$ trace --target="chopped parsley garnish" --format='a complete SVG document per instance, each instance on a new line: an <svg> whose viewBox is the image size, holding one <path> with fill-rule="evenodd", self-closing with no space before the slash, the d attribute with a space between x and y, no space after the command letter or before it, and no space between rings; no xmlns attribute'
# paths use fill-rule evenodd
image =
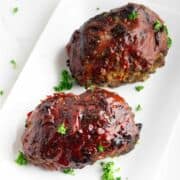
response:
<svg viewBox="0 0 180 180"><path fill-rule="evenodd" d="M114 162L109 162L105 163L101 163L102 168L103 172L103 174L101 178L103 180L121 180L121 177L115 177L115 173L116 169L115 171L114 166L115 166Z"/></svg>
<svg viewBox="0 0 180 180"><path fill-rule="evenodd" d="M63 172L66 173L64 174L75 175L74 169L70 168L66 168L68 169L64 169Z"/></svg>
<svg viewBox="0 0 180 180"><path fill-rule="evenodd" d="M14 7L12 11L13 14L16 14L19 10L19 8L18 7Z"/></svg>
<svg viewBox="0 0 180 180"><path fill-rule="evenodd" d="M142 108L140 104L138 104L135 109L137 112L142 110Z"/></svg>
<svg viewBox="0 0 180 180"><path fill-rule="evenodd" d="M140 86L135 86L135 90L139 92L144 89L144 86L138 85Z"/></svg>
<svg viewBox="0 0 180 180"><path fill-rule="evenodd" d="M101 145L99 145L98 148L97 148L99 152L104 152L104 147Z"/></svg>
<svg viewBox="0 0 180 180"><path fill-rule="evenodd" d="M117 177L116 180L121 180L121 177Z"/></svg>
<svg viewBox="0 0 180 180"><path fill-rule="evenodd" d="M166 25L162 24L159 20L156 20L154 24L154 28L155 32L164 31L167 35L169 35L168 29ZM167 45L169 49L170 48L172 44L172 39L168 36Z"/></svg>
<svg viewBox="0 0 180 180"><path fill-rule="evenodd" d="M27 165L28 162L24 154L20 151L19 152L19 153L15 161L17 164L22 165Z"/></svg>
<svg viewBox="0 0 180 180"><path fill-rule="evenodd" d="M169 32L168 29L166 25L163 25L163 30L168 36Z"/></svg>
<svg viewBox="0 0 180 180"><path fill-rule="evenodd" d="M61 91L66 90L70 90L72 88L74 81L74 80L67 70L63 70L61 73L61 80L58 85L54 87L54 90L58 92Z"/></svg>
<svg viewBox="0 0 180 180"><path fill-rule="evenodd" d="M154 24L154 28L155 32L163 31L164 32L168 35L168 30L167 26L162 23L158 20L156 20Z"/></svg>
<svg viewBox="0 0 180 180"><path fill-rule="evenodd" d="M67 133L67 129L64 124L65 123L63 123L59 125L57 129L57 132L62 135L65 135Z"/></svg>
<svg viewBox="0 0 180 180"><path fill-rule="evenodd" d="M15 60L13 58L10 62L12 65L15 70L17 66L17 64Z"/></svg>
<svg viewBox="0 0 180 180"><path fill-rule="evenodd" d="M101 164L102 166L103 171L102 180L113 180L114 178L114 162L106 162L108 163L103 163Z"/></svg>
<svg viewBox="0 0 180 180"><path fill-rule="evenodd" d="M169 49L172 45L172 40L169 36L167 42L168 47Z"/></svg>
<svg viewBox="0 0 180 180"><path fill-rule="evenodd" d="M169 36L169 32L167 26L165 24L163 28L164 28L164 30L168 36L167 45L169 49L172 45L172 40Z"/></svg>
<svg viewBox="0 0 180 180"><path fill-rule="evenodd" d="M167 35L169 35L168 29L166 25L162 24L159 20L156 20L154 24L154 28L155 32L164 31ZM169 49L170 48L172 44L172 39L168 36L167 45Z"/></svg>
<svg viewBox="0 0 180 180"><path fill-rule="evenodd" d="M4 92L3 90L0 90L0 96L3 96Z"/></svg>
<svg viewBox="0 0 180 180"><path fill-rule="evenodd" d="M159 32L161 29L162 31L163 25L159 20L156 20L154 24L154 30L157 32Z"/></svg>
<svg viewBox="0 0 180 180"><path fill-rule="evenodd" d="M129 21L130 20L134 20L137 19L138 15L139 14L135 11L132 11L128 16Z"/></svg>

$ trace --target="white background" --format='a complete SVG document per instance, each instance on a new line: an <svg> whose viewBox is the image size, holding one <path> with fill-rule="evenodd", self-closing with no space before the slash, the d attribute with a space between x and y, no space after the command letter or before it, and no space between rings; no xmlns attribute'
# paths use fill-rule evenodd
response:
<svg viewBox="0 0 180 180"><path fill-rule="evenodd" d="M32 49L40 34L44 28L48 21L52 13L60 0L0 0L0 89L4 89L4 95L0 99L0 108L10 91L19 74L23 67L26 61L29 56ZM17 63L17 68L15 71L10 63L10 59L15 59ZM18 7L19 11L15 14L11 13L14 7Z"/></svg>
<svg viewBox="0 0 180 180"><path fill-rule="evenodd" d="M3 89L5 93L0 99L0 107L6 98L23 67L35 43L43 29L47 23L53 11L58 4L59 0L0 0L0 89ZM180 166L180 154L179 156L180 148L180 143L179 139L180 135L180 121L179 121L173 134L171 143L170 143L166 158L163 162L164 167L161 172L163 176L158 178L164 180L175 179L180 179L180 172L178 171ZM163 6L166 6L177 11L180 11L180 1L172 0L150 0L153 2L159 3L163 3ZM15 59L17 63L17 69L13 69L10 63L10 59ZM15 6L19 8L18 14L13 15L12 10ZM173 21L177 21L174 18ZM75 2L75 0L72 1Z"/></svg>

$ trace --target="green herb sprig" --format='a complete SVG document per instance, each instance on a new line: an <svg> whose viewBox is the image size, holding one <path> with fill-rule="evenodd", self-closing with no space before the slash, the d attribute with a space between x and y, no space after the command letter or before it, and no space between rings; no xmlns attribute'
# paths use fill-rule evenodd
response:
<svg viewBox="0 0 180 180"><path fill-rule="evenodd" d="M109 162L105 162L107 163L102 162L101 164L103 172L103 174L101 178L103 180L121 180L121 177L115 177L115 172L118 171L114 169L115 164L113 164L115 163L111 161Z"/></svg>
<svg viewBox="0 0 180 180"><path fill-rule="evenodd" d="M138 13L136 11L132 11L128 16L129 21L130 20L134 20L138 18Z"/></svg>
<svg viewBox="0 0 180 180"><path fill-rule="evenodd" d="M28 163L28 162L24 154L20 151L19 151L18 155L15 161L18 165L27 165Z"/></svg>
<svg viewBox="0 0 180 180"><path fill-rule="evenodd" d="M66 168L68 169L64 169L63 171L65 174L74 175L75 175L75 173L74 169L70 168Z"/></svg>
<svg viewBox="0 0 180 180"><path fill-rule="evenodd" d="M137 112L142 110L142 108L140 104L138 104L135 109Z"/></svg>
<svg viewBox="0 0 180 180"><path fill-rule="evenodd" d="M101 145L99 145L98 148L97 148L99 152L104 152L104 147Z"/></svg>
<svg viewBox="0 0 180 180"><path fill-rule="evenodd" d="M162 30L163 28L163 24L158 20L156 20L154 24L154 28L155 32L158 32Z"/></svg>
<svg viewBox="0 0 180 180"><path fill-rule="evenodd" d="M135 90L139 92L143 90L144 88L144 86L140 85L139 86L135 86Z"/></svg>
<svg viewBox="0 0 180 180"><path fill-rule="evenodd" d="M58 85L54 87L54 89L57 93L58 92L65 90L70 90L72 87L74 83L74 80L67 70L63 70L61 73L61 79Z"/></svg>
<svg viewBox="0 0 180 180"><path fill-rule="evenodd" d="M10 62L14 69L16 69L17 65L16 61L15 61L13 58Z"/></svg>
<svg viewBox="0 0 180 180"><path fill-rule="evenodd" d="M159 21L160 20L156 20L154 24L154 28L155 32L160 32L161 31L165 32L168 36L167 43L168 48L170 48L172 45L172 40L169 36L169 32L167 26Z"/></svg>
<svg viewBox="0 0 180 180"><path fill-rule="evenodd" d="M19 8L18 7L15 7L12 9L12 13L15 14L19 11Z"/></svg>
<svg viewBox="0 0 180 180"><path fill-rule="evenodd" d="M172 46L172 40L169 36L167 42L168 49L169 48Z"/></svg>
<svg viewBox="0 0 180 180"><path fill-rule="evenodd" d="M4 95L4 91L2 90L0 90L0 96L3 96Z"/></svg>
<svg viewBox="0 0 180 180"><path fill-rule="evenodd" d="M59 125L57 129L57 132L62 135L66 135L67 131L67 129L64 124L65 123L63 123Z"/></svg>

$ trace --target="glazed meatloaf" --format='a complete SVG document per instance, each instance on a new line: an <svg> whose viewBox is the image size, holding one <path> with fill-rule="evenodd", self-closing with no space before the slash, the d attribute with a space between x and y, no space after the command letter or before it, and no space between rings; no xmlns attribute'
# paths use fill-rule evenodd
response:
<svg viewBox="0 0 180 180"><path fill-rule="evenodd" d="M126 153L133 149L139 137L141 124L135 124L134 119L134 115L126 102L118 95L102 89L96 88L93 90L88 90L84 93L80 95L68 94L61 93L50 96L39 104L36 109L28 114L25 131L22 140L23 150L28 161L35 165L51 170L62 170L66 168L81 168L89 164L93 164L97 160L110 156L111 157Z"/></svg>
<svg viewBox="0 0 180 180"><path fill-rule="evenodd" d="M118 86L124 83L128 83L146 80L149 76L149 74L155 72L156 69L164 65L164 59L167 54L168 48L168 33L167 28L162 20L157 14L148 8L142 5L131 3L120 8L114 9L109 12L103 13L92 18L74 32L70 41L67 46L67 51L70 70L72 74L79 84L85 86L89 86L93 84L114 87Z"/></svg>

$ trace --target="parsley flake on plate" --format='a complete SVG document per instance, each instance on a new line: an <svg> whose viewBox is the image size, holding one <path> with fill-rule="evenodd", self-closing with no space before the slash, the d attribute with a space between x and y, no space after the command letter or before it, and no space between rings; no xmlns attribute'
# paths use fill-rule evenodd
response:
<svg viewBox="0 0 180 180"><path fill-rule="evenodd" d="M75 175L74 169L70 168L66 168L68 169L64 169L63 172L66 173L64 174Z"/></svg>
<svg viewBox="0 0 180 180"><path fill-rule="evenodd" d="M101 178L103 180L121 180L121 177L115 177L115 174L116 170L114 168L115 165L114 162L110 161L111 162L104 162L106 163L102 162L101 164L103 172L103 174Z"/></svg>
<svg viewBox="0 0 180 180"><path fill-rule="evenodd" d="M17 65L16 61L15 61L13 58L10 62L14 69L16 69Z"/></svg>
<svg viewBox="0 0 180 180"><path fill-rule="evenodd" d="M63 70L61 73L61 79L58 85L54 87L54 89L57 93L58 92L65 90L70 90L72 87L74 83L74 80L67 70Z"/></svg>
<svg viewBox="0 0 180 180"><path fill-rule="evenodd" d="M121 177L117 177L116 180L121 180Z"/></svg>
<svg viewBox="0 0 180 180"><path fill-rule="evenodd" d="M18 155L15 161L18 165L27 165L28 162L24 154L20 151L19 151Z"/></svg>
<svg viewBox="0 0 180 180"><path fill-rule="evenodd" d="M3 90L0 90L0 96L3 96L4 92Z"/></svg>
<svg viewBox="0 0 180 180"><path fill-rule="evenodd" d="M139 92L144 89L144 86L140 85L139 86L135 86L135 90Z"/></svg>
<svg viewBox="0 0 180 180"><path fill-rule="evenodd" d="M19 8L18 7L15 7L12 9L12 13L15 14L19 11Z"/></svg>
<svg viewBox="0 0 180 180"><path fill-rule="evenodd" d="M142 110L142 108L140 104L138 104L135 109L137 112Z"/></svg>

